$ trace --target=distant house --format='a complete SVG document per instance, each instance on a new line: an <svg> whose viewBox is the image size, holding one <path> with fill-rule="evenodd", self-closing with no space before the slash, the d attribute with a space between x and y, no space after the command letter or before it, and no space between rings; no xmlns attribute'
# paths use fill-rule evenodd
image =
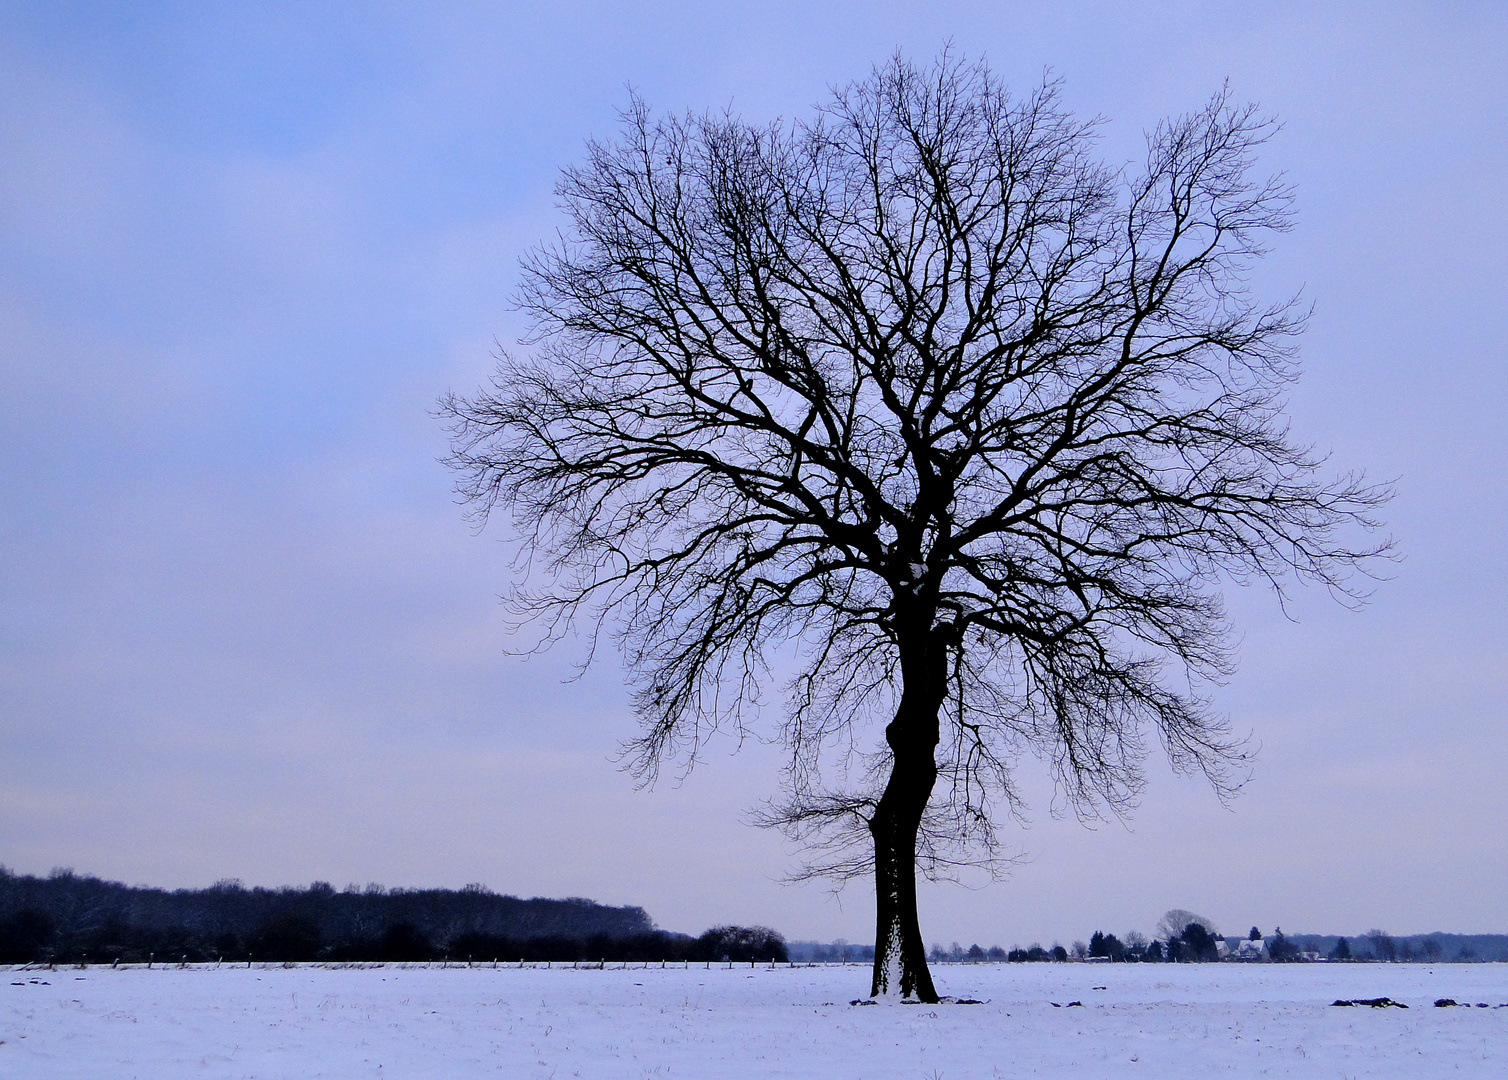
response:
<svg viewBox="0 0 1508 1080"><path fill-rule="evenodd" d="M1260 961L1268 958L1265 940L1256 940L1244 939L1239 941L1237 948L1233 955L1233 959L1240 961Z"/></svg>

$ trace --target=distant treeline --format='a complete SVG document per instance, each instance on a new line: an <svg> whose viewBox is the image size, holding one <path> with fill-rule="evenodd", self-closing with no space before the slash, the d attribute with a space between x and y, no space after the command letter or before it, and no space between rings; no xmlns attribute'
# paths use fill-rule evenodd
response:
<svg viewBox="0 0 1508 1080"><path fill-rule="evenodd" d="M783 961L788 957L781 934L764 927L716 927L697 937L657 929L642 907L610 907L584 899L519 899L473 885L460 889L386 889L375 885L338 891L321 881L304 888L247 888L238 881L223 881L203 890L133 887L59 870L45 878L15 874L0 866L0 963L58 962L349 961L417 962L434 960L625 961Z"/></svg>
<svg viewBox="0 0 1508 1080"><path fill-rule="evenodd" d="M1299 934L1288 936L1287 940L1302 951L1332 959L1393 962L1508 962L1508 934L1465 935L1438 932L1398 937L1379 930L1352 937Z"/></svg>
<svg viewBox="0 0 1508 1080"><path fill-rule="evenodd" d="M974 943L966 949L955 942L949 949L935 944L928 954L929 961L936 963L945 962L963 963L1038 962L1067 961L1071 955L1062 945L1054 945L1050 950L1036 943L1027 948L1017 946L1007 950L997 945L986 948Z"/></svg>
<svg viewBox="0 0 1508 1080"><path fill-rule="evenodd" d="M840 939L830 943L824 943L813 941L793 941L788 943L788 949L791 961L798 963L872 963L874 956L874 946L854 944Z"/></svg>
<svg viewBox="0 0 1508 1080"><path fill-rule="evenodd" d="M1280 930L1267 937L1227 937L1211 933L1201 924L1191 923L1179 935L1150 940L1133 930L1124 939L1096 930L1088 942L1075 941L1071 949L1057 944L1049 949L1035 943L1028 948L972 945L965 949L955 942L949 949L935 944L928 954L932 962L988 963L993 962L1061 962L1073 959L1131 963L1202 962L1243 959L1295 963L1316 961L1414 963L1508 961L1508 935L1469 935L1434 933L1399 937L1377 930L1353 937L1330 935L1286 935Z"/></svg>

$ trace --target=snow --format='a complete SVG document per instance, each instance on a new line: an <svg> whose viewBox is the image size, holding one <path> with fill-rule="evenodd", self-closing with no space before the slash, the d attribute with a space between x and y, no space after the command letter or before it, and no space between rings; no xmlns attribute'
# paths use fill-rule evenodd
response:
<svg viewBox="0 0 1508 1080"><path fill-rule="evenodd" d="M899 1003L903 1001L903 992L902 941L898 922L892 922L885 946L885 961L882 980L878 989L880 1000L889 1003Z"/></svg>
<svg viewBox="0 0 1508 1080"><path fill-rule="evenodd" d="M733 967L608 970L375 967L0 970L0 1075L10 1080L94 1078L535 1077L633 1078L672 1077L957 1080L998 1077L1363 1077L1508 1076L1508 1008L1434 1008L1434 999L1508 1004L1508 964L1412 965L1098 965L1062 964L940 965L933 970L941 993L985 1004L867 1008L847 1004L868 990L867 966L788 969ZM1332 1000L1386 996L1410 1008L1331 1008Z"/></svg>

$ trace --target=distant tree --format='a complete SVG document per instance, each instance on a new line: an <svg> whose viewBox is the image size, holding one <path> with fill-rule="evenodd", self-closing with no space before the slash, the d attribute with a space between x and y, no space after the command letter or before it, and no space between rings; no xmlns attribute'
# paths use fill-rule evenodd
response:
<svg viewBox="0 0 1508 1080"><path fill-rule="evenodd" d="M968 948L966 955L966 961L973 963L982 962L985 958L985 952L976 942Z"/></svg>
<svg viewBox="0 0 1508 1080"><path fill-rule="evenodd" d="M1427 961L1433 962L1438 960L1443 951L1441 942L1437 938L1430 937L1424 939L1420 944L1420 951Z"/></svg>
<svg viewBox="0 0 1508 1080"><path fill-rule="evenodd" d="M1267 950L1270 959L1275 962L1291 962L1299 958L1300 951L1297 945L1286 937L1278 926L1267 942Z"/></svg>
<svg viewBox="0 0 1508 1080"><path fill-rule="evenodd" d="M1186 950L1185 954L1188 959L1200 962L1216 961L1219 957L1217 939L1200 922L1190 922L1179 937Z"/></svg>
<svg viewBox="0 0 1508 1080"><path fill-rule="evenodd" d="M1082 941L1075 940L1071 945L1072 955L1078 958L1085 958L1088 954L1088 946Z"/></svg>
<svg viewBox="0 0 1508 1080"><path fill-rule="evenodd" d="M1068 960L1068 951L1060 944L1055 944L1051 950L1051 954L1053 961L1062 962Z"/></svg>
<svg viewBox="0 0 1508 1080"><path fill-rule="evenodd" d="M1106 948L1104 934L1097 930L1091 936L1088 946L1087 955L1094 958L1108 957L1109 954Z"/></svg>
<svg viewBox="0 0 1508 1080"><path fill-rule="evenodd" d="M835 939L831 944L831 952L832 958L846 963L850 961L853 946L845 939L840 937Z"/></svg>
<svg viewBox="0 0 1508 1080"><path fill-rule="evenodd" d="M716 961L747 962L784 962L789 959L788 948L782 935L768 927L721 926L708 929L697 941L698 952L703 958Z"/></svg>
<svg viewBox="0 0 1508 1080"><path fill-rule="evenodd" d="M999 962L1007 959L1007 954L1005 950L997 945L989 948L987 952L987 959L993 962Z"/></svg>
<svg viewBox="0 0 1508 1080"><path fill-rule="evenodd" d="M445 399L460 490L479 515L510 513L528 576L510 598L518 622L534 621L542 647L582 623L589 639L612 638L634 679L641 726L631 765L646 783L668 764L692 765L715 729L743 730L772 683L788 687L786 801L767 819L815 846L811 872L874 879L877 899L872 991L936 1001L916 913L916 875L995 859L994 821L1020 807L1014 773L1024 753L1045 761L1068 802L1087 814L1130 809L1141 789L1147 745L1162 745L1178 770L1206 775L1223 796L1239 784L1246 757L1203 691L1233 666L1221 589L1233 578L1276 586L1296 576L1346 596L1351 573L1376 551L1342 540L1385 496L1355 477L1325 478L1322 458L1291 439L1282 412L1304 314L1295 303L1260 304L1247 293L1247 274L1272 235L1289 227L1289 189L1250 173L1273 124L1225 97L1150 132L1144 168L1123 171L1095 160L1096 124L1069 116L1052 84L1014 98L987 68L944 57L927 69L897 59L835 94L811 121L757 127L725 114L658 120L634 100L616 141L594 143L556 189L569 223L559 242L526 258L521 303L534 324L530 358L504 361L488 391Z"/></svg>
<svg viewBox="0 0 1508 1080"><path fill-rule="evenodd" d="M1394 962L1397 957L1397 949L1396 942L1390 934L1380 929L1372 929L1367 932L1366 937L1374 958L1383 962Z"/></svg>
<svg viewBox="0 0 1508 1080"><path fill-rule="evenodd" d="M1161 962L1164 958L1163 948L1160 942L1156 940L1152 940L1146 947L1145 955L1145 959L1150 962Z"/></svg>
<svg viewBox="0 0 1508 1080"><path fill-rule="evenodd" d="M1184 909L1170 909L1159 919L1154 936L1165 941L1182 936L1187 926L1191 923L1199 924L1210 936L1218 936L1218 930L1215 924L1206 917Z"/></svg>
<svg viewBox="0 0 1508 1080"><path fill-rule="evenodd" d="M1252 926L1249 932L1248 940L1253 941L1259 941L1263 940L1263 936L1257 926Z"/></svg>
<svg viewBox="0 0 1508 1080"><path fill-rule="evenodd" d="M1330 953L1330 958L1339 961L1348 961L1352 959L1352 952L1349 943L1345 937L1340 937L1336 946Z"/></svg>

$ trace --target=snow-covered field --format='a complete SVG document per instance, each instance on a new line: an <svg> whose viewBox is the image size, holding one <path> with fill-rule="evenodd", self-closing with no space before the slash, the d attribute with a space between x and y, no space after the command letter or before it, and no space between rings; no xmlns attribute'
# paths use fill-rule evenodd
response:
<svg viewBox="0 0 1508 1080"><path fill-rule="evenodd" d="M1494 1006L1508 1002L1508 965L1141 965L1023 964L937 967L941 993L986 1000L977 1005L851 1007L848 1002L868 989L865 968L583 970L427 968L265 968L0 971L0 1078L175 1080L180 1077L564 1077L605 1078L791 1077L922 1080L1038 1076L1097 1080L1110 1077L1508 1077L1508 1008L1434 1008L1437 997ZM1331 1008L1333 999L1384 996L1410 1008Z"/></svg>

